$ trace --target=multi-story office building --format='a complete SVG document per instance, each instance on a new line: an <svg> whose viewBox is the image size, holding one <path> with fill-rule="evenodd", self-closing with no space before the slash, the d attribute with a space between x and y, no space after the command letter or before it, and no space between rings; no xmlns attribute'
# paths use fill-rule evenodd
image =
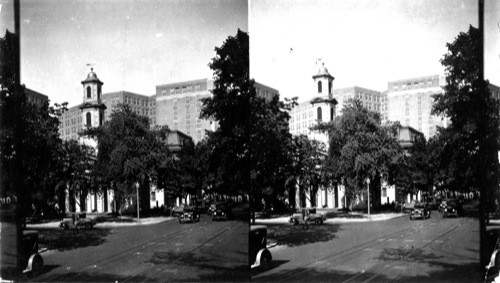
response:
<svg viewBox="0 0 500 283"><path fill-rule="evenodd" d="M387 98L387 119L390 121L399 121L401 125L413 127L424 134L427 139L435 135L438 127L446 127L448 124L448 119L445 117L441 117L431 114L432 108L434 101L433 95L444 92L442 88L445 84L445 80L444 76L434 75L429 76L393 81L388 83Z"/></svg>
<svg viewBox="0 0 500 283"><path fill-rule="evenodd" d="M40 93L36 91L26 88L25 91L27 102L39 106L37 107L42 107L47 101L48 103L48 96Z"/></svg>
<svg viewBox="0 0 500 283"><path fill-rule="evenodd" d="M173 130L179 130L192 137L195 143L201 141L205 136L205 130L214 131L218 125L211 121L200 118L202 103L202 99L211 97L214 86L212 80L208 79L199 79L195 80L159 85L156 88L156 103L157 125L166 125ZM280 96L277 90L257 82L254 85L258 96L263 97L266 101L270 101L274 96Z"/></svg>
<svg viewBox="0 0 500 283"><path fill-rule="evenodd" d="M103 94L102 102L106 105L107 109L105 111L105 120L109 120L112 112L117 106L119 104L127 104L131 107L132 111L140 115L149 117L152 125L155 118L155 107L154 96L148 96L134 93L126 91L117 91Z"/></svg>
<svg viewBox="0 0 500 283"><path fill-rule="evenodd" d="M133 111L136 113L150 118L151 126L155 126L156 117L155 96L148 96L125 91L118 91L116 92L106 93L102 94L102 103L107 107L104 111L104 121L109 120L112 112L117 106L119 104L129 104ZM62 116L60 122L59 131L61 139L65 140L74 139L78 141L79 137L78 133L83 129L83 124L81 114L80 104L69 108Z"/></svg>
<svg viewBox="0 0 500 283"><path fill-rule="evenodd" d="M338 102L337 108L338 110L338 114L341 115L344 104L350 99L359 99L362 103L368 110L375 111L381 113L382 109L382 97L381 92L360 87L356 86L351 87L343 88L333 90L332 95Z"/></svg>
<svg viewBox="0 0 500 283"><path fill-rule="evenodd" d="M69 108L60 118L59 133L62 140L68 140L72 139L76 140L80 139L78 133L82 131L83 125L82 121L80 105L78 105Z"/></svg>
<svg viewBox="0 0 500 283"><path fill-rule="evenodd" d="M276 96L280 97L279 96L279 91L273 88L267 86L263 84L256 82L254 84L254 88L255 86L257 96L263 98L267 101L265 102L269 102Z"/></svg>
<svg viewBox="0 0 500 283"><path fill-rule="evenodd" d="M173 130L178 130L192 137L195 143L203 139L205 135L205 130L214 130L214 124L210 121L204 119L200 119L200 115L202 103L201 99L211 97L211 91L213 88L213 81L206 79L198 79L189 81L179 82L161 85L156 86L156 124L161 126L166 125Z"/></svg>

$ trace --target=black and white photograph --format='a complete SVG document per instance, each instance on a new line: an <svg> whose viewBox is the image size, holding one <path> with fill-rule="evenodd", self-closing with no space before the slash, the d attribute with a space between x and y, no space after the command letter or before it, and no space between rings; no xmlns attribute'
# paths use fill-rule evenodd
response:
<svg viewBox="0 0 500 283"><path fill-rule="evenodd" d="M214 149L220 138L218 115L226 115L219 108L220 102L210 99L212 92L223 95L231 80L240 85L248 79L248 2L242 1L212 0L208 1L144 0L62 1L2 0L1 159L2 190L1 263L3 280L43 282L180 282L249 281L248 248L248 197L242 190L227 186L218 175L219 149ZM20 72L15 74L16 64L20 64ZM19 63L14 60L17 51Z"/></svg>
<svg viewBox="0 0 500 283"><path fill-rule="evenodd" d="M0 282L500 282L500 2L491 0L12 0L0 0Z"/></svg>

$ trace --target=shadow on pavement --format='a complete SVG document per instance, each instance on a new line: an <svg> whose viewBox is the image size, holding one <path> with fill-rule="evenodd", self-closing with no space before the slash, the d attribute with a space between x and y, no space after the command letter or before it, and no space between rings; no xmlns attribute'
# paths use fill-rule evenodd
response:
<svg viewBox="0 0 500 283"><path fill-rule="evenodd" d="M276 241L278 245L285 245L290 247L297 246L319 242L326 242L331 240L335 238L336 234L339 230L340 225L309 225L309 230L303 230L302 225L293 226L285 225L267 225L268 231L267 235L268 239Z"/></svg>
<svg viewBox="0 0 500 283"><path fill-rule="evenodd" d="M273 259L269 264L266 270L263 270L259 268L255 268L251 270L252 277L258 274L265 272L263 271L268 271L276 268L290 261L286 260L275 260Z"/></svg>
<svg viewBox="0 0 500 283"><path fill-rule="evenodd" d="M447 264L441 269L425 274L420 274L416 276L402 276L394 279L383 276L379 277L376 273L368 271L361 273L357 273L341 270L335 270L335 266L331 266L331 270L320 270L312 268L297 268L280 272L268 276L256 277L252 277L252 282L273 282L277 281L284 282L342 282L351 279L352 282L361 282L373 278L372 282L390 282L388 281L400 282L481 282L481 271L478 264L471 264L459 265Z"/></svg>
<svg viewBox="0 0 500 283"><path fill-rule="evenodd" d="M191 266L205 271L195 277L180 278L176 277L169 280L178 281L186 281L190 282L197 281L209 282L218 281L244 281L248 282L250 279L250 272L248 264L233 264L230 266L220 262L219 258L209 258L202 256L198 256L191 252L156 252L151 259L146 262L156 265L163 265L174 264L182 266ZM245 263L248 261L248 254L244 254L243 258ZM232 262L242 262L236 259ZM207 273L207 269L211 271Z"/></svg>
<svg viewBox="0 0 500 283"><path fill-rule="evenodd" d="M39 248L47 248L50 250L66 251L91 246L97 246L106 242L106 236L110 233L110 229L80 229L77 231L70 229L66 230L50 228L41 228L36 230L39 232Z"/></svg>
<svg viewBox="0 0 500 283"><path fill-rule="evenodd" d="M81 281L88 282L123 282L131 277L112 274L103 273L87 272L69 272L59 277L55 277L55 282L83 282ZM135 277L137 282L142 282L148 279L144 277ZM46 282L46 278L44 281L37 281L35 278L29 281L32 282Z"/></svg>

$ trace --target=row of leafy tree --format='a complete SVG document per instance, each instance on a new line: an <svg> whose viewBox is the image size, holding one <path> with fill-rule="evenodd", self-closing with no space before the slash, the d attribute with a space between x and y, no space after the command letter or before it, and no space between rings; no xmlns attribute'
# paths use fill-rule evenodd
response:
<svg viewBox="0 0 500 283"><path fill-rule="evenodd" d="M288 201L287 205L295 206L296 194L303 203L307 191L313 196L321 186L336 187L342 183L346 189L346 202L350 204L359 195L365 193L365 180L370 177L372 194L378 197L382 178L406 192L428 191L433 187L467 192L479 190L486 182L495 183L498 163L495 159L498 141L498 106L487 89L487 82L479 80L476 45L478 30L470 26L468 33L462 33L448 47L449 51L442 61L447 71L447 83L444 93L435 96L434 113L451 118L451 127L440 129L438 135L428 141L420 138L406 153L397 142L398 123L382 124L380 115L363 107L360 101L352 100L344 106L343 114L331 122L317 125L312 129L327 133L330 139L327 153L321 144L304 136L292 136L288 129L289 116L288 111L296 105L296 99L281 101L275 96L270 102L258 96L249 75L249 35L240 30L215 49L216 54L209 66L214 72L213 96L203 101L201 118L216 121L219 127L199 143L186 145L180 153L172 154L165 143L168 127L151 128L148 119L135 113L126 105L120 105L102 127L86 131L98 140L97 154L90 148L73 141L61 141L58 132L59 118L67 105L37 108L27 103L23 87L15 84L9 61L13 34L9 33L2 40L1 148L1 173L2 195L12 194L25 199L25 212L33 205L51 207L57 203L60 211L64 210L66 189L73 196L81 196L80 204L90 190L105 195L106 190L113 189L118 204L125 204L139 191L142 199L148 199L151 185L173 197L189 194L235 195L248 196L254 209L260 209L262 198L278 206ZM143 209L147 209L150 202L142 201Z"/></svg>

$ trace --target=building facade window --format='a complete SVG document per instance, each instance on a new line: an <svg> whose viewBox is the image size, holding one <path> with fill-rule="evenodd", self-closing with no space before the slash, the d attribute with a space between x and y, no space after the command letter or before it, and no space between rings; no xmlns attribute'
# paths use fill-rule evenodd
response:
<svg viewBox="0 0 500 283"><path fill-rule="evenodd" d="M320 80L318 83L318 93L322 93L322 83Z"/></svg>
<svg viewBox="0 0 500 283"><path fill-rule="evenodd" d="M321 107L318 107L317 110L317 120L318 122L322 122L322 111Z"/></svg>
<svg viewBox="0 0 500 283"><path fill-rule="evenodd" d="M91 94L91 88L89 85L86 89L87 94L87 98L91 98L92 97Z"/></svg>

